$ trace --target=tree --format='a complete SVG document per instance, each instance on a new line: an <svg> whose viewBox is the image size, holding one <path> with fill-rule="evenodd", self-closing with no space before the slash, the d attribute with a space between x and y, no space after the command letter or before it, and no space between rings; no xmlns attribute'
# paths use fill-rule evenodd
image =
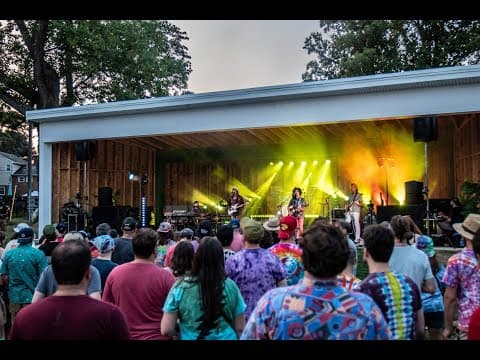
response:
<svg viewBox="0 0 480 360"><path fill-rule="evenodd" d="M188 76L191 72L190 56L182 42L188 39L187 35L174 25L164 21L106 21L92 20L72 21L50 20L28 21L17 20L0 22L0 101L3 107L0 111L8 108L16 113L3 112L0 119L1 125L16 128L22 124L26 110L48 108L95 102L104 102L162 96L179 93L187 84Z"/></svg>
<svg viewBox="0 0 480 360"><path fill-rule="evenodd" d="M475 64L480 63L480 21L462 20L356 20L346 21L320 21L320 32L312 33L305 41L303 48L310 54L316 54L317 59L308 62L306 72L302 74L303 81L346 77L409 70L458 65Z"/></svg>
<svg viewBox="0 0 480 360"><path fill-rule="evenodd" d="M21 132L8 129L4 131L0 131L0 151L16 155L20 157L27 157L29 148L26 136Z"/></svg>

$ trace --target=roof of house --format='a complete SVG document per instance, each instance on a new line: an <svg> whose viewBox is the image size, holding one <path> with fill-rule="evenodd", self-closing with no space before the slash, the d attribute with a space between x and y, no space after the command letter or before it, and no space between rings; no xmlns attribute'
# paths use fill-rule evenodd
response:
<svg viewBox="0 0 480 360"><path fill-rule="evenodd" d="M28 167L27 169L28 162L26 165L22 165L16 172L11 175L15 176L28 176ZM34 164L32 167L32 175L34 176L38 176L38 169Z"/></svg>
<svg viewBox="0 0 480 360"><path fill-rule="evenodd" d="M0 152L0 156L1 155L14 162L22 165L26 165L27 163L27 161L15 155L8 153L4 152Z"/></svg>

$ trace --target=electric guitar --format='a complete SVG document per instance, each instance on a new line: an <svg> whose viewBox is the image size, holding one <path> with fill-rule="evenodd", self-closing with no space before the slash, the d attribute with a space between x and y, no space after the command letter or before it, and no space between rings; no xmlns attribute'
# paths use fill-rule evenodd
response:
<svg viewBox="0 0 480 360"><path fill-rule="evenodd" d="M304 212L306 207L310 206L309 205L308 203L305 203L304 207L299 206L297 207L296 207L292 205L288 207L289 213L289 215L296 217L301 217Z"/></svg>
<svg viewBox="0 0 480 360"><path fill-rule="evenodd" d="M228 215L231 215L238 212L238 210L244 207L244 204L239 204L237 203L229 207L228 212L227 210Z"/></svg>

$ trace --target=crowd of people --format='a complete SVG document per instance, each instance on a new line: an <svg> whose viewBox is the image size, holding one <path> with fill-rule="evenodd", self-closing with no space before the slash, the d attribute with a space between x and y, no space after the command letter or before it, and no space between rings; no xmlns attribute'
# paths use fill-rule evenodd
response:
<svg viewBox="0 0 480 360"><path fill-rule="evenodd" d="M123 219L119 234L106 223L98 224L94 235L83 232L67 232L64 223L45 225L38 240L29 224L17 224L14 237L0 249L0 287L3 299L0 303L0 338L14 340L274 340L312 339L359 340L480 339L480 214L470 214L460 223L453 223L452 228L465 241L465 248L450 258L446 266L439 265L431 237L420 234L408 216L395 215L390 221L366 226L361 235L350 238L352 224L346 221L331 222L319 217L306 230L298 231L303 224L295 215L273 217L262 223L242 215L241 207L236 207L231 220L214 231L211 220L202 220L195 229L187 227L174 231L170 223L163 220L156 229L140 227L136 219L129 217ZM363 279L357 278L356 269L360 261L367 262L369 274ZM292 207L305 209L300 191L294 189ZM357 195L352 195L351 206L360 200ZM359 259L359 243L364 251Z"/></svg>

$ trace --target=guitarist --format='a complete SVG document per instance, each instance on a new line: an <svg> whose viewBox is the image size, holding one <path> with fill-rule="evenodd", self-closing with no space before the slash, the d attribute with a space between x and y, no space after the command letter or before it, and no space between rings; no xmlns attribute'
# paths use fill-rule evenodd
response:
<svg viewBox="0 0 480 360"><path fill-rule="evenodd" d="M358 186L353 182L350 186L351 192L349 196L348 202L345 206L346 211L351 215L353 221L353 225L355 237L355 243L360 244L360 236L361 232L360 223L360 216L361 208L363 207L363 203L362 194L358 192Z"/></svg>
<svg viewBox="0 0 480 360"><path fill-rule="evenodd" d="M245 206L245 202L243 197L239 194L239 191L237 187L232 187L231 195L230 196L227 200L228 208L228 213L231 217L231 219L240 219L242 215L243 207Z"/></svg>
<svg viewBox="0 0 480 360"><path fill-rule="evenodd" d="M298 187L294 187L292 191L292 196L289 202L288 206L289 214L295 217L297 221L296 237L299 238L303 234L304 214L305 208L308 206L305 200L302 196L302 190Z"/></svg>

